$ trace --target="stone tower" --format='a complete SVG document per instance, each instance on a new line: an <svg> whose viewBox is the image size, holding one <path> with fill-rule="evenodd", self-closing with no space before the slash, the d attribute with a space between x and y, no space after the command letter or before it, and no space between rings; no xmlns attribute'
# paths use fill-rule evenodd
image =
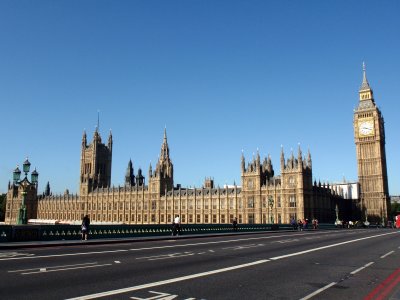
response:
<svg viewBox="0 0 400 300"><path fill-rule="evenodd" d="M363 80L359 92L359 102L358 106L354 111L354 133L356 148L358 175L360 186L360 207L363 216L371 221L388 221L390 207L388 186L386 162L385 145L384 118L375 103L372 90L369 85L366 75L365 64L363 64Z"/></svg>
<svg viewBox="0 0 400 300"><path fill-rule="evenodd" d="M149 169L149 186L152 193L158 193L164 195L166 191L173 190L173 165L171 160L169 156L169 148L168 146L166 129L165 127L164 132L163 142L161 146L160 156L154 171L152 169L151 163Z"/></svg>
<svg viewBox="0 0 400 300"><path fill-rule="evenodd" d="M312 185L312 161L310 151L307 152L307 157L303 157L301 149L299 144L297 156L296 158L292 151L290 156L285 163L285 159L283 149L281 151L281 180L282 196L285 200L289 209L290 218L300 219L307 218L313 218L315 211L315 203L313 202Z"/></svg>
<svg viewBox="0 0 400 300"><path fill-rule="evenodd" d="M247 165L242 151L241 164L241 173L242 195L243 206L245 214L244 218L244 222L253 223L262 223L262 214L259 213L262 206L262 191L263 187L267 186L270 180L272 180L274 176L274 171L270 156L264 159L262 163L260 157L258 149L254 158L254 154L252 160Z"/></svg>
<svg viewBox="0 0 400 300"><path fill-rule="evenodd" d="M97 126L93 136L92 144L87 145L87 138L85 130L82 137L81 154L80 186L80 194L87 194L97 188L106 188L111 186L111 173L112 151L113 140L111 130L109 135L107 144L102 143L101 137L98 131L98 127Z"/></svg>

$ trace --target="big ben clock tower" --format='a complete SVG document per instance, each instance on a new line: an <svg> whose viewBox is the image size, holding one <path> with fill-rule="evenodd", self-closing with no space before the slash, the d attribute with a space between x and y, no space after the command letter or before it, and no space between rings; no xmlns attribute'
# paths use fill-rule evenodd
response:
<svg viewBox="0 0 400 300"><path fill-rule="evenodd" d="M386 162L385 145L384 118L375 103L372 90L369 85L366 76L365 64L363 64L363 81L359 91L359 103L354 112L354 131L358 170L358 175L360 186L360 200L362 215L370 221L387 221L389 216L390 206L388 187Z"/></svg>

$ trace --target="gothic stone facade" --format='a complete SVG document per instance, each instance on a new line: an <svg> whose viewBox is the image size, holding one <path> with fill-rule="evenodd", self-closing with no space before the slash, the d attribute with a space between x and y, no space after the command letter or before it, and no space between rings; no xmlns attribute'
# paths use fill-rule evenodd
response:
<svg viewBox="0 0 400 300"><path fill-rule="evenodd" d="M149 224L170 224L176 215L180 215L182 223L230 223L233 218L238 218L238 223L287 223L292 219L316 218L321 222L333 222L335 218L335 206L343 207L342 199L329 185L312 182L312 163L310 151L304 158L299 146L296 157L292 154L286 161L282 148L280 162L281 175L275 176L270 156L262 161L258 153L247 165L242 153L241 166L241 187L235 185L223 188L215 187L212 179L206 179L204 186L200 188L183 188L178 185L174 186L172 162L170 158L167 136L165 131L159 159L154 169L149 167L147 184L140 168L135 176L132 161L129 161L126 173L124 186L111 187L111 168L113 139L111 133L106 144L102 143L101 137L96 128L92 142L88 145L86 133L83 134L81 147L80 195L65 194L52 196L47 188L44 196L29 195L34 208L29 217L44 220L58 220L66 222L79 222L87 213L93 222L104 223ZM20 201L20 195L11 185L7 197L6 223L15 224Z"/></svg>

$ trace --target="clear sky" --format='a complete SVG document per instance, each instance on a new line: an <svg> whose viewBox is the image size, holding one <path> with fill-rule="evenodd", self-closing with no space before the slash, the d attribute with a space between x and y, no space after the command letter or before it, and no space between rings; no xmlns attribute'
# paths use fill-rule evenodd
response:
<svg viewBox="0 0 400 300"><path fill-rule="evenodd" d="M140 166L147 177L150 160L155 166L166 125L171 158L174 164L174 182L187 186L201 186L205 177L213 177L217 185L240 183L240 160L242 148L247 162L258 148L262 157L270 153L276 174L280 173L280 151L283 144L286 157L301 144L304 155L310 149L313 161L313 178L323 181L357 180L356 154L353 133L353 109L358 105L358 91L362 81L362 61L366 62L368 79L385 120L387 161L390 195L400 195L399 177L400 153L399 123L400 51L400 1L216 1L208 0L172 1L20 1L2 0L0 4L0 102L1 106L0 193L5 192L15 166L22 163L27 155L39 174L39 192L43 191L48 180L54 194L63 192L67 188L74 193L78 191L82 134L85 128L91 141L100 110L100 133L105 142L111 128L114 140L112 168L112 185L122 185L128 161L132 159L136 173Z"/></svg>

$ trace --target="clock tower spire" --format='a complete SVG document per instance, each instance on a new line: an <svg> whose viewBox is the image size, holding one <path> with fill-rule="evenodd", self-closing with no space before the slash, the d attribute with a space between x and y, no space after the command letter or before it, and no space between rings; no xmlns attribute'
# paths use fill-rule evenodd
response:
<svg viewBox="0 0 400 300"><path fill-rule="evenodd" d="M360 201L358 204L362 219L366 218L370 221L387 221L389 216L390 208L387 175L385 145L384 118L375 103L372 90L367 80L365 64L363 62L363 80L359 92L359 101L358 106L354 111L354 134L356 147L358 174L360 189Z"/></svg>

